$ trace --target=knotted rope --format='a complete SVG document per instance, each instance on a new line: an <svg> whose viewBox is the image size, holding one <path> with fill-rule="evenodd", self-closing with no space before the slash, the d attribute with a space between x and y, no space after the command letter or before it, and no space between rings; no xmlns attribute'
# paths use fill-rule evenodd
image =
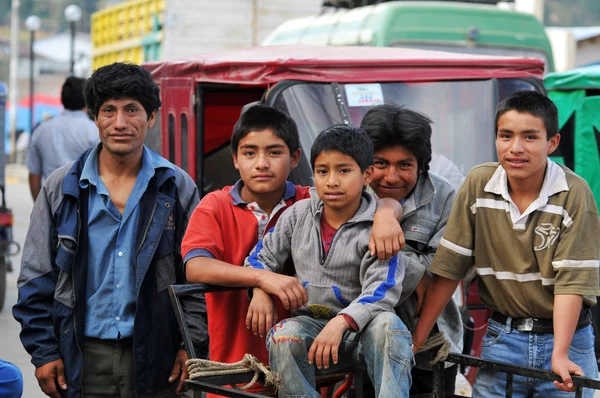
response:
<svg viewBox="0 0 600 398"><path fill-rule="evenodd" d="M250 382L243 386L239 386L231 385L234 389L245 390L253 386L257 381L261 373L265 378L265 385L272 386L278 389L281 385L281 377L276 373L271 371L255 357L246 353L241 361L234 363L225 363L195 358L190 359L186 362L190 379L195 379L203 377L212 376L244 373L250 370L254 371L254 376Z"/></svg>
<svg viewBox="0 0 600 398"><path fill-rule="evenodd" d="M426 351L436 347L440 346L436 355L434 359L428 363L432 366L440 362L445 360L450 352L451 346L450 342L447 340L442 332L439 332L434 335L430 336L419 351Z"/></svg>

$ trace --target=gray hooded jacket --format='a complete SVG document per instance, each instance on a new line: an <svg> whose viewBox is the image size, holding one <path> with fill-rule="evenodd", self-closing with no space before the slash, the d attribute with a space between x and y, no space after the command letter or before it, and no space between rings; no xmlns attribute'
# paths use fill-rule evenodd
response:
<svg viewBox="0 0 600 398"><path fill-rule="evenodd" d="M297 278L308 291L308 303L295 311L293 315L307 315L316 318L330 318L340 314L347 314L356 322L359 332L380 312L393 311L400 298L405 271L404 262L396 255L389 260L381 261L370 255L368 244L377 203L372 196L364 191L359 209L353 218L340 227L333 238L328 254L324 255L321 233L320 221L324 206L314 188L310 189L311 198L297 202L281 216L275 227L266 234L263 240L259 242L245 262L245 265L277 272L282 272L284 265L290 257L293 261Z"/></svg>

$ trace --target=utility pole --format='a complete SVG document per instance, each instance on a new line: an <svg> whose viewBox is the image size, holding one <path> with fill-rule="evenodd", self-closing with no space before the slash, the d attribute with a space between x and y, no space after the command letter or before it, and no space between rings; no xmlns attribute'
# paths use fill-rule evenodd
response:
<svg viewBox="0 0 600 398"><path fill-rule="evenodd" d="M14 162L16 159L16 141L18 94L18 83L17 79L19 54L18 47L19 23L19 16L20 0L12 0L11 17L11 28L10 51L9 90L10 111L9 115L10 119L10 159Z"/></svg>

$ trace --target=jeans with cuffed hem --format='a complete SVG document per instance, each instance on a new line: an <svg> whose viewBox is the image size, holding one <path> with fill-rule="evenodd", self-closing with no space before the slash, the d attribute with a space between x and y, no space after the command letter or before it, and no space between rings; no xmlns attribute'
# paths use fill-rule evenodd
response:
<svg viewBox="0 0 600 398"><path fill-rule="evenodd" d="M505 325L489 319L487 331L482 344L481 358L509 363L513 365L539 368L546 370L551 370L551 362L554 345L554 335L519 331L510 328L510 317ZM581 367L586 377L597 378L598 374L594 349L594 335L591 325L575 331L569 350L569 359ZM549 381L515 375L513 379L513 397L517 398L522 397L574 397L576 393L570 393L559 390ZM506 374L501 372L479 369L473 390L473 397L506 397ZM592 398L595 390L583 389L583 398Z"/></svg>
<svg viewBox="0 0 600 398"><path fill-rule="evenodd" d="M411 335L401 320L392 312L379 313L359 334L348 330L344 333L338 351L338 364L334 364L330 357L329 369L319 369L308 363L308 352L312 343L329 320L317 319L306 316L293 317L280 322L271 329L267 336L267 347L269 351L270 368L282 377L283 384L278 393L280 398L295 397L304 397L319 398L320 394L316 390L316 376L350 371L357 367L366 370L376 389L376 396L380 398L399 398L408 397L411 380L410 373L413 357L410 347Z"/></svg>

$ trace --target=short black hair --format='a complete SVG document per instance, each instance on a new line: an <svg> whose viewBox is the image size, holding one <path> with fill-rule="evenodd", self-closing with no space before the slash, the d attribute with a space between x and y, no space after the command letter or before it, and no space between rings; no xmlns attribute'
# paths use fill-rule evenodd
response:
<svg viewBox="0 0 600 398"><path fill-rule="evenodd" d="M329 151L338 151L353 158L359 166L363 173L369 166L373 165L373 145L370 139L361 128L350 125L341 124L335 125L322 131L317 137L314 142L311 149L311 165L314 170L315 160L322 152Z"/></svg>
<svg viewBox="0 0 600 398"><path fill-rule="evenodd" d="M161 106L160 91L153 79L149 71L138 65L130 63L115 62L115 63L98 68L86 82L84 86L85 101L94 118L97 118L101 105L108 100L115 99L131 98L139 102L144 108L149 119L152 113L158 110Z"/></svg>
<svg viewBox="0 0 600 398"><path fill-rule="evenodd" d="M401 146L413 154L417 160L418 169L423 173L427 173L432 156L432 149L431 140L432 130L431 126L432 122L427 116L418 112L403 107L390 104L384 104L370 109L362 119L361 126L373 143L374 153L392 147Z"/></svg>
<svg viewBox="0 0 600 398"><path fill-rule="evenodd" d="M298 150L300 146L298 129L294 120L287 114L277 109L264 105L255 105L246 109L235 124L231 138L231 147L232 153L237 154L239 143L245 136L254 131L271 130L274 134L285 142L291 154Z"/></svg>
<svg viewBox="0 0 600 398"><path fill-rule="evenodd" d="M527 113L539 118L544 122L547 134L547 139L549 140L559 133L558 116L558 111L556 106L551 99L545 95L535 91L517 91L506 98L500 103L497 109L495 119L495 129L497 133L499 118L504 114L512 110L522 113Z"/></svg>
<svg viewBox="0 0 600 398"><path fill-rule="evenodd" d="M66 110L82 110L86 105L83 90L85 79L77 77L72 76L67 78L63 84L61 91L61 102Z"/></svg>

